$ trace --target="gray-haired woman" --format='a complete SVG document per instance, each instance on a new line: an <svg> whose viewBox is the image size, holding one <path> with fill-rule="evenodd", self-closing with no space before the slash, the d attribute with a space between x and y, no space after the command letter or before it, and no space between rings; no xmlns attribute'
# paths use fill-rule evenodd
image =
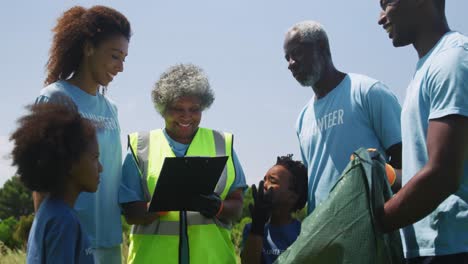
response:
<svg viewBox="0 0 468 264"><path fill-rule="evenodd" d="M134 133L129 135L129 150L123 166L123 173L125 193L132 189L134 196L120 197L121 202L127 222L135 225L130 236L129 263L149 263L157 260L163 263L236 263L235 251L230 236L230 224L241 216L243 189L247 188L244 174L233 148L233 134L199 127L203 111L210 107L215 98L203 69L191 64L181 64L169 68L158 80L152 92L153 101L157 110L165 120L165 128L153 130L148 133ZM214 194L202 200L199 212L183 212L147 213L147 205L155 186L165 157L184 156L215 156L224 155L229 157L223 174L219 181ZM148 153L146 158L134 153ZM223 149L223 153L217 153L219 149ZM138 162L145 158L148 162ZM142 149L147 149L146 152L138 152ZM216 146L222 144L222 148Z"/></svg>

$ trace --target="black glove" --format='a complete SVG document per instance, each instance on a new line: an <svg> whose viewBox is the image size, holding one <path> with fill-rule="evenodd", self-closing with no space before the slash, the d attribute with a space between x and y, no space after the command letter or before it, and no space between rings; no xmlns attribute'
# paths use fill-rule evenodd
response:
<svg viewBox="0 0 468 264"><path fill-rule="evenodd" d="M220 209L222 205L222 201L219 195L215 193L214 193L210 195L200 195L199 198L198 204L200 209L199 210L200 213L204 216L208 218L212 218L216 216Z"/></svg>
<svg viewBox="0 0 468 264"><path fill-rule="evenodd" d="M252 187L252 193L254 204L250 204L249 208L252 219L252 223L250 232L257 235L264 236L264 227L266 223L269 219L271 215L272 205L272 189L268 189L265 193L264 190L264 181L262 180L259 184L258 191L254 184Z"/></svg>

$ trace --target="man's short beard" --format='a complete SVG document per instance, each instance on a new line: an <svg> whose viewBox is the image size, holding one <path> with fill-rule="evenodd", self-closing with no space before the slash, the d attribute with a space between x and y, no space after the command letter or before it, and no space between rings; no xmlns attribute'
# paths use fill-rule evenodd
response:
<svg viewBox="0 0 468 264"><path fill-rule="evenodd" d="M300 82L301 86L307 87L311 87L315 85L315 84L318 80L318 78L312 74L308 76L308 78Z"/></svg>
<svg viewBox="0 0 468 264"><path fill-rule="evenodd" d="M306 78L305 80L301 81L300 82L301 85L305 87L313 87L316 83L321 77L322 73L322 64L320 63L316 63L316 65L314 65L313 70Z"/></svg>
<svg viewBox="0 0 468 264"><path fill-rule="evenodd" d="M305 87L312 87L315 85L317 81L319 81L322 76L323 70L325 64L325 60L323 56L320 56L319 51L315 50L313 54L313 59L314 63L312 65L312 71L307 75L305 80L301 81L300 84Z"/></svg>

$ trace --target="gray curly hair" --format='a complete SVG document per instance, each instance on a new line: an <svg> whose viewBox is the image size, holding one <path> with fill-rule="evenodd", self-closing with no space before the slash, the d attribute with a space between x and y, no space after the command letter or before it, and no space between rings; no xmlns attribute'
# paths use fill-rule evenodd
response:
<svg viewBox="0 0 468 264"><path fill-rule="evenodd" d="M192 64L179 64L170 67L165 72L161 74L160 79L156 82L152 91L152 100L157 111L163 116L166 112L167 108L179 98L186 96L193 96L199 98L201 102L201 109L202 111L210 107L214 100L214 94L210 86L207 76L201 68Z"/></svg>

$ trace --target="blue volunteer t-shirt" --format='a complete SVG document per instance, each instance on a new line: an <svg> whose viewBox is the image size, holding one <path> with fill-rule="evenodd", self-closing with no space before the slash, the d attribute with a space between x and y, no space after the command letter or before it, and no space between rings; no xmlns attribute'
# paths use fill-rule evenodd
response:
<svg viewBox="0 0 468 264"><path fill-rule="evenodd" d="M129 148L123 164L122 171L123 179L119 194L119 204L137 201L145 201L145 199L138 167L133 157L132 151ZM246 183L244 172L236 154L235 150L233 150L232 155L236 175L235 179L228 192L228 194L239 188L244 190L248 187ZM165 129L162 130L172 150L177 157L184 157L190 145L180 143L172 139L167 133Z"/></svg>
<svg viewBox="0 0 468 264"><path fill-rule="evenodd" d="M67 205L64 201L51 198L45 198L41 204L34 219L31 230L29 234L27 249L27 256L26 263L30 264L49 263L71 263L81 264L94 263L93 252L87 235L84 231L77 216L75 211Z"/></svg>
<svg viewBox="0 0 468 264"><path fill-rule="evenodd" d="M270 264L274 262L278 257L282 253L293 243L294 243L300 233L301 227L301 222L295 219L291 223L286 225L280 226L274 226L266 223L264 231L265 235L263 239L262 258L262 264ZM244 246L250 233L251 223L245 225L243 232L243 236L242 245Z"/></svg>
<svg viewBox="0 0 468 264"><path fill-rule="evenodd" d="M331 189L334 185L350 160L351 154L359 148L377 148L383 155L390 146L401 142L400 121L400 115L401 109L397 99L384 84L367 76L351 73L346 75L342 82L324 97L317 100L314 96L301 111L297 121L296 130L300 145L302 159L308 170L309 180L308 211L309 215L318 204L327 198Z"/></svg>
<svg viewBox="0 0 468 264"><path fill-rule="evenodd" d="M103 170L100 175L100 183L96 193L90 193L84 192L80 194L75 204L75 208L83 227L88 234L93 247L113 247L119 245L122 241L122 226L120 217L121 213L118 201L118 194L121 181L121 173L122 151L120 137L120 128L117 115L117 108L108 98L99 93L94 96L87 93L75 86L65 81L58 81L42 89L40 96L36 99L36 103L57 103L67 105L71 107L77 107L82 116L92 121L96 126L100 155L99 160L103 167Z"/></svg>
<svg viewBox="0 0 468 264"><path fill-rule="evenodd" d="M422 58L418 61L416 71L408 88L406 98L402 112L403 160L403 173L402 180L403 186L419 171L428 163L428 154L426 146L427 131L430 120L444 117L450 115L459 115L468 117L468 37L464 36L457 32L449 32L443 36L435 46ZM405 254L407 258L422 256L443 255L468 252L468 155L464 164L464 172L458 191L451 195L430 214L412 226L403 229Z"/></svg>

